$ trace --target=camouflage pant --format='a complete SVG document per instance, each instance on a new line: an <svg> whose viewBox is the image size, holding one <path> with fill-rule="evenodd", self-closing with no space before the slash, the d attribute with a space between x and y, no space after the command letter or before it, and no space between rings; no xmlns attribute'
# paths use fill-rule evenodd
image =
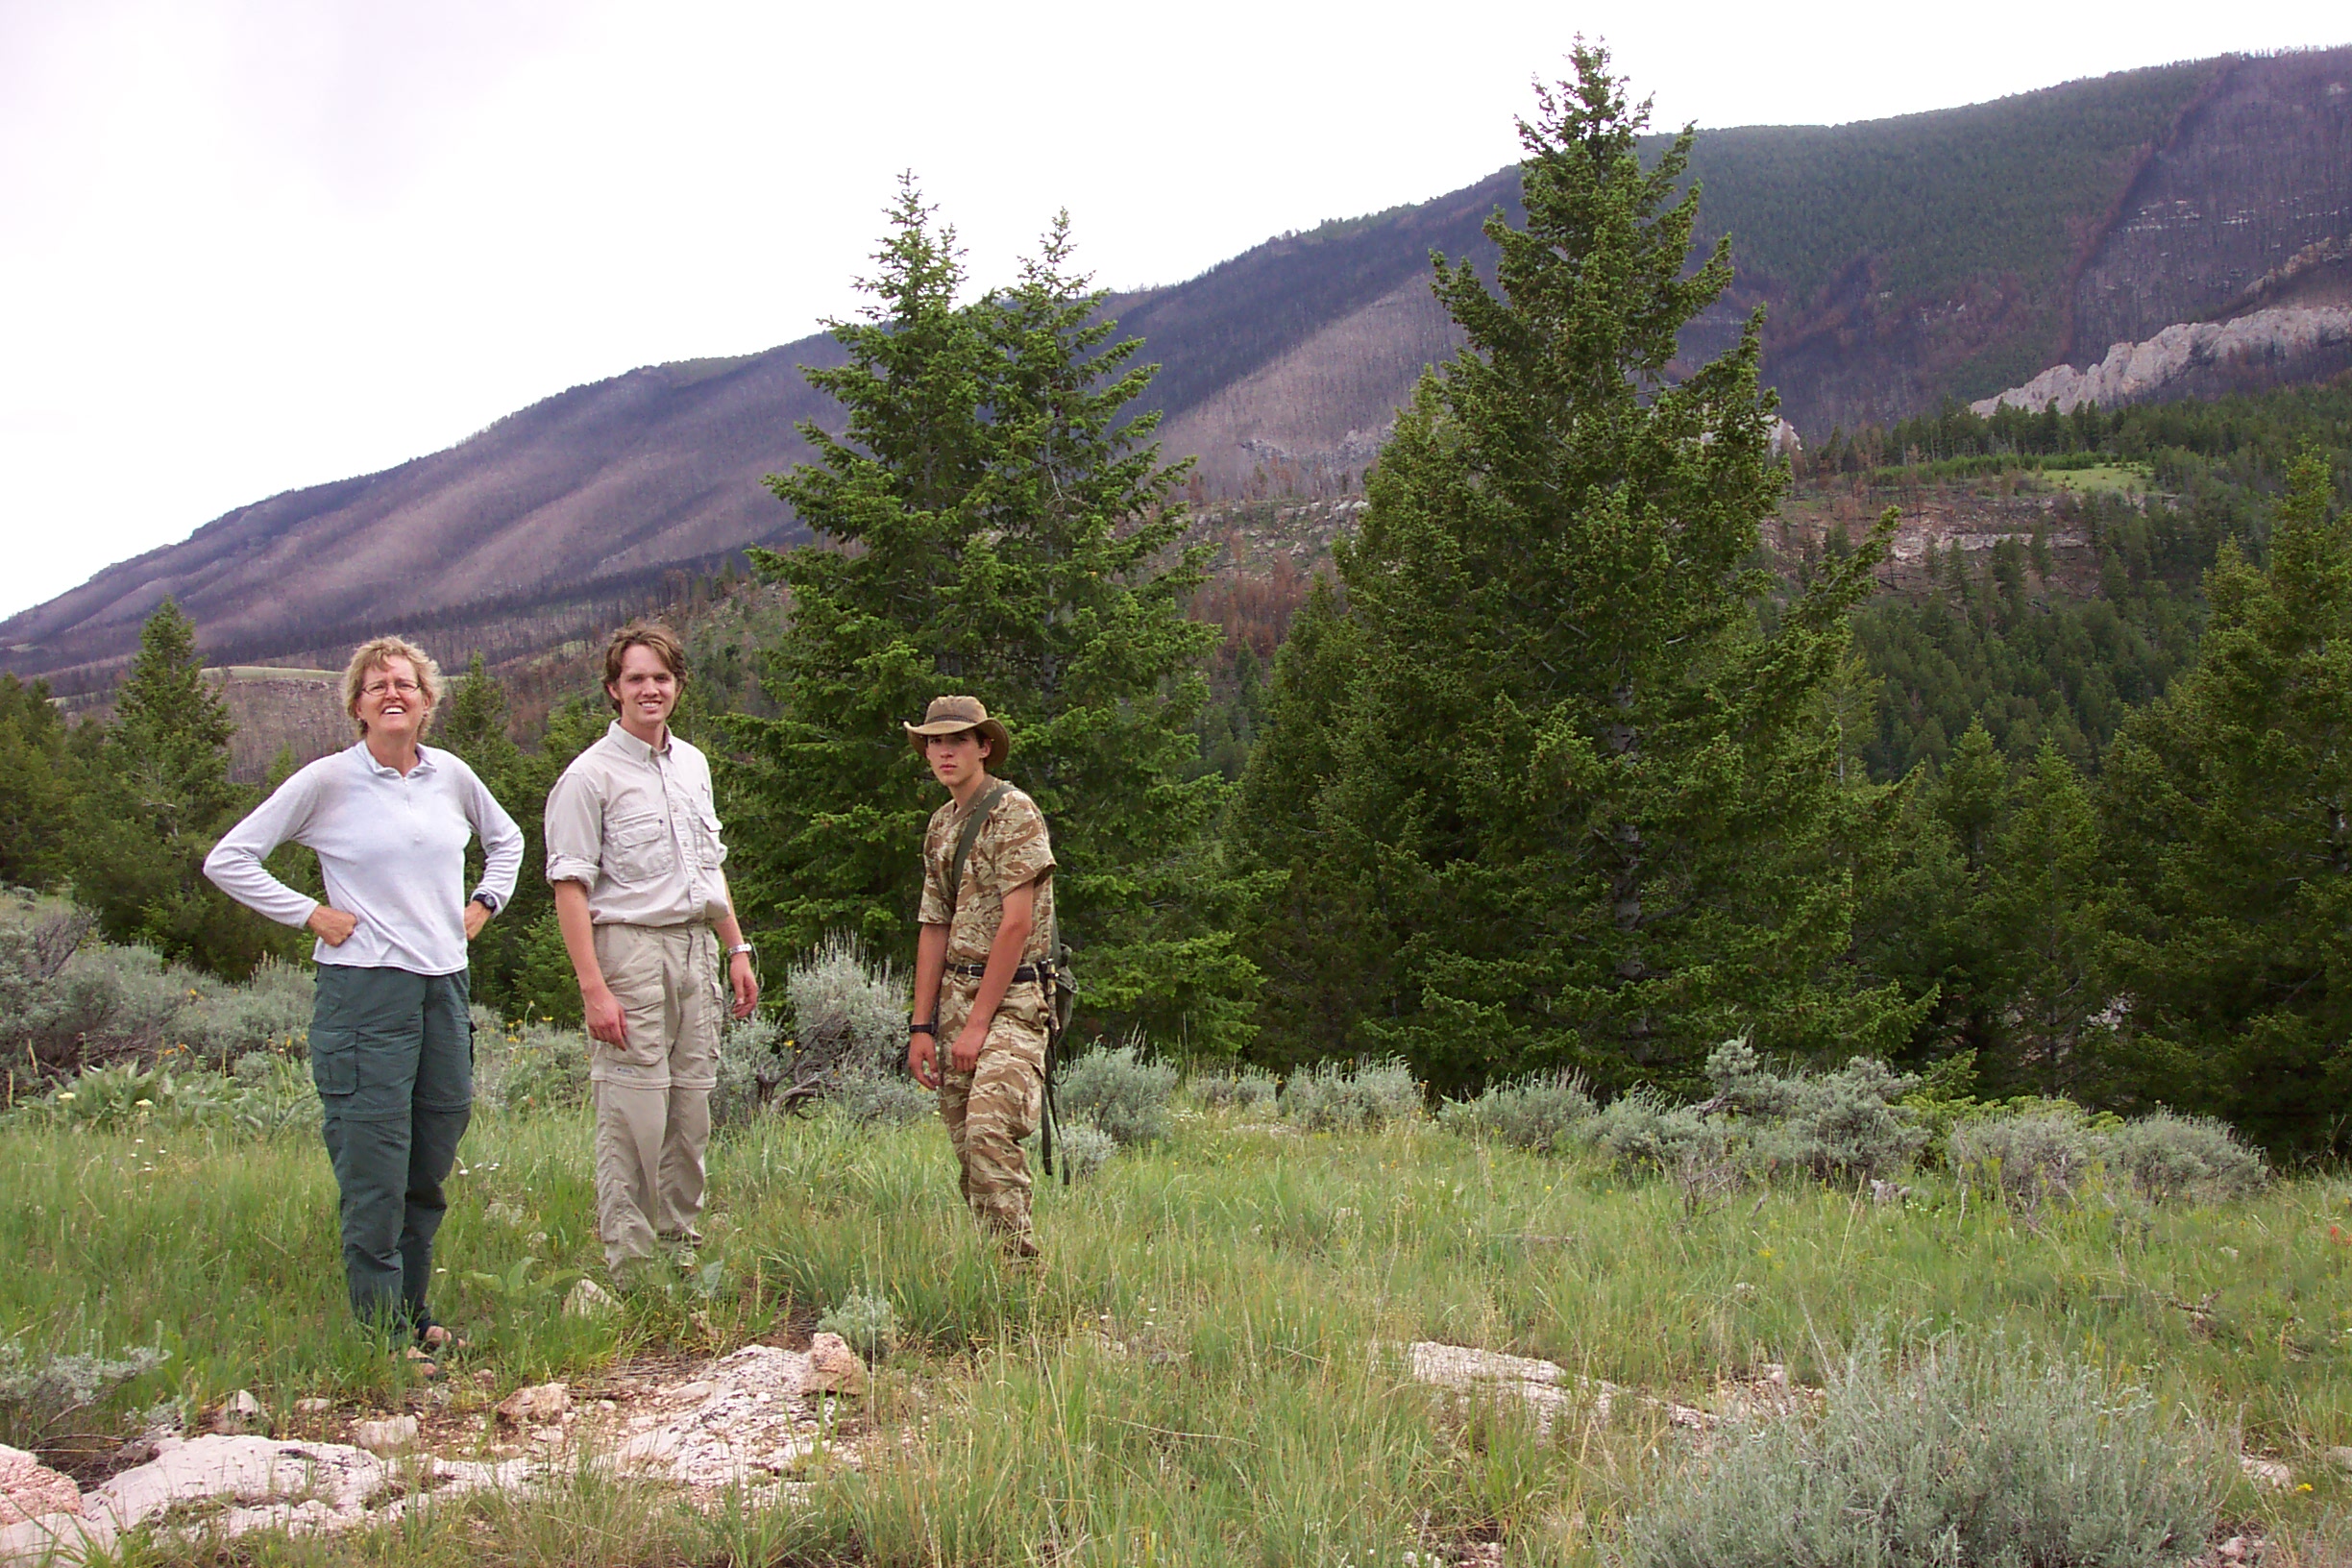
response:
<svg viewBox="0 0 2352 1568"><path fill-rule="evenodd" d="M973 1073L954 1073L943 1059L939 1103L959 1164L961 1191L975 1216L1017 1255L1032 1254L1030 1197L1032 1182L1020 1142L1038 1128L1041 1108L1047 1032L1046 1009L1039 986L1026 983L1011 987L994 1014ZM943 986L940 1003L938 1047L943 1060L968 1016L979 981L949 974Z"/></svg>

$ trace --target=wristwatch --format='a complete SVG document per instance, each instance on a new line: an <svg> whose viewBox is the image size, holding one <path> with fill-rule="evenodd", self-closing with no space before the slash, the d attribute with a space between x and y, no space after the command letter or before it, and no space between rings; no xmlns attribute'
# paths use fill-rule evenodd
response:
<svg viewBox="0 0 2352 1568"><path fill-rule="evenodd" d="M910 1034L931 1034L936 1040L937 1032L936 1021L930 1022L916 1021L911 1018L907 1029Z"/></svg>
<svg viewBox="0 0 2352 1568"><path fill-rule="evenodd" d="M472 894L469 902L479 904L492 916L498 915L500 903L496 895L485 890L480 890Z"/></svg>
<svg viewBox="0 0 2352 1568"><path fill-rule="evenodd" d="M753 944L747 941L733 945L725 949L725 957L731 958L740 954L753 954L755 950Z"/></svg>

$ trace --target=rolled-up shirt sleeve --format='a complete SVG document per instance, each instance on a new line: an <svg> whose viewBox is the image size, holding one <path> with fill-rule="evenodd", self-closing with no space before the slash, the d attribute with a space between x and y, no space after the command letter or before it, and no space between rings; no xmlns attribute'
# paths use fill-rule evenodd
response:
<svg viewBox="0 0 2352 1568"><path fill-rule="evenodd" d="M203 869L208 879L234 900L281 923L298 927L306 924L319 901L282 883L262 865L263 858L290 840L299 840L318 801L322 775L315 766L298 772L225 835L207 856Z"/></svg>
<svg viewBox="0 0 2352 1568"><path fill-rule="evenodd" d="M582 771L569 769L550 793L545 809L546 878L551 884L573 880L594 888L601 860L602 810L592 783Z"/></svg>
<svg viewBox="0 0 2352 1568"><path fill-rule="evenodd" d="M527 845L521 828L469 766L464 772L466 814L484 848L484 871L478 890L490 895L498 907L502 908L511 900Z"/></svg>

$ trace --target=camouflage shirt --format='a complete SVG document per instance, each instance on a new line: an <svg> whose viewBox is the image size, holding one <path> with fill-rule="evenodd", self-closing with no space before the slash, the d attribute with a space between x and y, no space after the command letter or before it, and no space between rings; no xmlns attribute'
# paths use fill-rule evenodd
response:
<svg viewBox="0 0 2352 1568"><path fill-rule="evenodd" d="M950 917L947 886L959 836L969 813L951 799L930 818L924 844L924 883L919 918L921 923L950 925L946 961L952 964L985 964L1001 922L1004 893L1037 880L1033 928L1022 953L1023 963L1046 957L1054 920L1053 885L1049 872L1055 865L1046 823L1035 803L1024 792L1006 786L974 842ZM973 796L973 807L987 795L985 790Z"/></svg>

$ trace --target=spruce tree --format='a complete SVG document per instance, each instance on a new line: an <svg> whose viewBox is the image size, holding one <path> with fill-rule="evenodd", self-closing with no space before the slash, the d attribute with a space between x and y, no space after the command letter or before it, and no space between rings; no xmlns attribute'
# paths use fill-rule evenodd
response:
<svg viewBox="0 0 2352 1568"><path fill-rule="evenodd" d="M1360 649L1346 699L1331 706L1341 733L1311 811L1326 869L1378 937L1354 962L1392 972L1347 1024L1355 1048L1402 1051L1448 1086L1538 1066L1580 1065L1608 1084L1690 1081L1717 1041L1746 1031L1761 1049L1815 1055L1882 1052L1903 1040L1920 1010L1891 985L1858 989L1850 975L1851 845L1864 819L1838 782L1839 736L1824 700L1847 647L1846 620L1883 547L1884 527L1768 619L1772 579L1751 564L1784 478L1769 449L1775 404L1757 388L1760 321L1725 355L1677 376L1678 332L1729 282L1727 248L1687 268L1698 190L1681 191L1692 136L1687 129L1646 169L1637 149L1648 109L1629 107L1602 49L1579 46L1574 76L1522 126L1524 229L1493 216L1497 289L1467 264L1436 263L1435 290L1468 342L1453 362L1425 378L1371 477L1360 536L1336 554Z"/></svg>
<svg viewBox="0 0 2352 1568"><path fill-rule="evenodd" d="M1262 875L1262 885L1245 919L1245 950L1262 972L1260 1029L1251 1055L1262 1063L1284 1067L1350 1052L1355 1023L1378 1006L1389 983L1392 943L1380 900L1363 898L1354 876L1364 856L1351 837L1352 824L1325 797L1325 786L1338 773L1359 674L1361 628L1343 609L1341 596L1329 579L1317 577L1276 655L1261 730L1239 786L1229 833L1239 865Z"/></svg>
<svg viewBox="0 0 2352 1568"><path fill-rule="evenodd" d="M1187 777L1198 750L1190 724L1207 693L1198 667L1215 633L1184 615L1200 576L1199 551L1173 551L1184 525L1169 497L1184 476L1158 460L1155 414L1120 421L1150 377L1071 263L1066 222L1059 219L1015 285L965 306L956 245L910 185L902 190L863 316L834 328L848 363L809 375L847 414L842 436L804 425L818 459L769 482L818 538L793 552L752 551L754 570L790 587L792 621L768 657L762 683L780 708L775 719L730 716L737 885L757 922L797 945L843 928L901 955L912 950L922 827L940 796L899 725L943 692L977 695L1016 737L1004 775L1036 797L1056 834L1058 916L1082 968L1081 1014L1097 1028L1131 1019L1213 1049L1232 1046L1252 975L1216 918L1235 891L1206 833L1225 796L1222 779Z"/></svg>
<svg viewBox="0 0 2352 1568"><path fill-rule="evenodd" d="M76 784L67 765L66 731L44 680L24 683L12 674L0 674L0 885L45 890L64 874L72 841Z"/></svg>
<svg viewBox="0 0 2352 1568"><path fill-rule="evenodd" d="M466 673L452 685L427 741L460 756L517 822L526 838L523 867L511 899L468 948L473 998L504 1017L521 1015L517 975L524 967L536 923L551 919L552 898L545 878L544 803L554 775L542 756L525 752L509 735L510 704L503 684L488 672L482 653L472 655ZM487 861L478 839L466 849L466 887L478 884Z"/></svg>
<svg viewBox="0 0 2352 1568"><path fill-rule="evenodd" d="M2045 741L2029 770L2016 781L1994 854L1994 873L1981 909L1981 925L1998 953L1999 1055L1982 1067L1997 1089L2007 1087L2089 1101L2110 1099L2115 1089L2105 1058L2106 1028L2096 1021L2108 1003L2099 983L2101 864L2095 810L2083 777L2053 742Z"/></svg>
<svg viewBox="0 0 2352 1568"><path fill-rule="evenodd" d="M97 911L105 933L114 941L145 943L169 957L240 979L265 955L290 953L299 945L295 935L235 905L201 876L202 859L254 797L230 778L229 743L236 727L218 690L205 678L193 623L167 598L148 619L82 796L84 817L71 863L77 895Z"/></svg>
<svg viewBox="0 0 2352 1568"><path fill-rule="evenodd" d="M478 651L472 655L465 674L452 687L428 741L457 754L485 781L511 772L523 754L509 735L510 704L502 684L488 673L483 655Z"/></svg>
<svg viewBox="0 0 2352 1568"><path fill-rule="evenodd" d="M2271 539L2271 569L2261 572L2228 543L2206 579L2212 618L2194 667L2124 725L2106 763L2099 803L2106 852L2114 870L2109 977L2122 1005L2121 1059L2142 1099L2226 1116L2281 1152L2340 1154L2352 1145L2352 526L2332 510L2329 470L2321 453L2307 449L2294 464Z"/></svg>
<svg viewBox="0 0 2352 1568"><path fill-rule="evenodd" d="M228 747L236 727L217 688L205 678L193 623L167 598L142 625L140 648L117 695L111 737L117 780L132 794L131 808L150 830L165 839L212 827L237 803L240 793L230 780Z"/></svg>

